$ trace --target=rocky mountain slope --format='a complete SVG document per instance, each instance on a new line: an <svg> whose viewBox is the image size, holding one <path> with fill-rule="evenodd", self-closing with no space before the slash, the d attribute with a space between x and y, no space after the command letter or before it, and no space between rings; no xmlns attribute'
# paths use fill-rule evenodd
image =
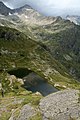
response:
<svg viewBox="0 0 80 120"><path fill-rule="evenodd" d="M55 18L51 17L47 17L43 16L36 11L32 9L28 9L24 8L18 13L16 13L13 15L5 17L6 16L2 16L0 20L1 25L15 28L22 32L23 32L33 39L37 41L41 42L45 45L47 49L53 57L54 57L66 67L67 67L69 73L74 76L78 78L79 80L79 73L80 69L79 60L79 45L80 47L79 40L79 35L80 27L71 22L67 20L65 20L60 17Z"/></svg>
<svg viewBox="0 0 80 120"><path fill-rule="evenodd" d="M5 39L12 39L15 38L15 40L18 39L22 38L20 43L17 44L22 44L23 48L20 52L23 53L22 51L25 51L24 53L26 54L26 50L28 51L29 55L28 54L29 63L22 63L19 64L19 61L17 60L19 65L25 64L29 67L36 72L38 71L39 74L43 74L43 76L45 76L50 83L54 85L56 83L60 84L60 86L66 85L67 86L75 86L75 83L71 80L74 78L79 80L80 65L79 62L79 49L80 43L79 41L80 37L79 32L80 34L80 27L74 24L67 20L65 20L60 17L55 18L53 17L47 17L42 15L36 11L31 8L26 8L26 5L19 10L20 11L13 13L15 14L4 16L5 15L1 15L0 20L0 25L10 27L5 29L5 27L1 27L1 29L0 31L5 31L5 32L1 32L1 37L3 37ZM29 37L28 43L27 42L25 39L24 42L27 45L31 38L33 42L36 41L36 42L35 46L39 45L39 48L36 48L36 51L35 50L35 48L31 49L31 51L29 51L31 47L31 46L26 47L22 42L23 37L27 34L28 39ZM1 51L7 52L10 53L10 52L8 49L7 51L5 50L7 46L5 45L10 44L11 47L11 43L8 42L10 41L5 41L8 43L3 43L5 47L2 49L3 48L2 41L1 42ZM14 30L10 29L9 28L14 28L21 32L19 33L24 33L25 35L19 36L15 35L13 35L17 33L11 31L16 31ZM14 43L13 41L14 51L12 52L19 50L19 49L14 46L15 42ZM46 55L45 60L43 60L42 54L45 55ZM22 61L23 62L23 59L25 62L24 56L22 59L23 54L20 58ZM11 67L11 65L5 62L6 65L4 66L8 65L8 67ZM34 54L35 54L36 60L36 62L33 58ZM69 85L66 83L73 83L74 85ZM7 29L10 31L10 32L11 33L6 33ZM41 57L39 58L37 54L40 54ZM53 75L54 71L56 72L56 75ZM11 62L14 64L13 66L15 66L16 63ZM42 53L41 52L41 51L46 51ZM15 36L13 37L11 38L11 36ZM14 54L18 55L17 53ZM37 50L37 53L34 53L36 52ZM55 69L55 70L52 69L56 68ZM7 36L6 38L4 37ZM31 60L32 58L32 61L29 60ZM40 70L37 69L39 68ZM68 82L71 81L73 82ZM13 47L12 48L9 49L12 49ZM43 68L42 66L43 64ZM59 72L59 76L58 74Z"/></svg>
<svg viewBox="0 0 80 120"><path fill-rule="evenodd" d="M75 84L78 85L78 82L73 79L69 74L66 68L60 63L55 59L52 56L48 51L44 45L40 43L36 42L24 34L14 29L9 28L0 26L0 71L6 70L5 71L7 72L9 70L21 68L25 68L30 69L30 70L35 72L45 78L52 84L54 85L56 82L60 84L61 86L65 85L71 87L75 87ZM70 85L71 82L73 85L74 86ZM69 84L67 84L68 81ZM76 87L78 87L77 85Z"/></svg>
<svg viewBox="0 0 80 120"><path fill-rule="evenodd" d="M77 25L80 25L80 16L67 16L66 18Z"/></svg>
<svg viewBox="0 0 80 120"><path fill-rule="evenodd" d="M19 68L23 71L24 68L25 70L26 75L31 71L33 71L37 73L39 75L44 78L51 84L60 89L72 88L79 89L80 87L80 83L76 81L73 77L69 75L66 68L62 65L55 59L54 59L44 45L40 43L35 41L31 38L15 29L6 27L0 26L0 81L0 93L1 91L1 84L4 91L4 96L6 97L2 98L0 95L1 104L0 102L0 119L3 120L9 120L13 119L14 120L21 119L25 120L27 119L38 120L38 119L42 120L44 116L42 116L42 110L40 109L38 109L39 101L42 97L40 93L37 93L33 94L30 92L24 89L22 86L24 84L22 79L16 78L14 75L10 76L9 71L16 70L17 70L18 73L15 74L21 73L20 74L24 72L18 72ZM28 114L26 113L28 110Z"/></svg>
<svg viewBox="0 0 80 120"><path fill-rule="evenodd" d="M13 12L14 11L4 5L1 1L0 3L0 14L5 15L9 15L10 12L12 15Z"/></svg>
<svg viewBox="0 0 80 120"><path fill-rule="evenodd" d="M7 16L7 15L12 14L16 12L20 12L23 8L31 9L31 7L27 5L24 6L16 9L11 9L6 6L5 6L3 2L0 2L0 14Z"/></svg>
<svg viewBox="0 0 80 120"><path fill-rule="evenodd" d="M80 98L79 94L80 94L78 90L68 89L70 90L66 90L60 91L56 93L51 94L43 98L40 95L32 94L28 92L22 92L21 95L16 96L12 97L9 95L10 96L6 96L6 100L5 98L0 98L1 99L0 110L0 119L3 120L51 120L79 120L80 118ZM1 116L2 114L2 118Z"/></svg>
<svg viewBox="0 0 80 120"><path fill-rule="evenodd" d="M75 24L71 23L68 21L63 20L59 20L50 25L36 27L31 28L34 36L36 36L37 40L38 40L45 44L51 53L53 57L63 64L73 76L77 76L75 77L79 78L80 68L79 58L79 54L80 50L79 51L80 41L80 26L76 26Z"/></svg>
<svg viewBox="0 0 80 120"><path fill-rule="evenodd" d="M4 91L4 98L0 97L1 102L0 103L0 120L50 120L48 119L55 120L75 120L75 119L79 120L80 118L80 97L79 93L80 85L79 79L80 81L80 59L79 61L80 55L80 26L78 26L74 24L68 20L65 20L60 17L47 17L42 15L28 6L25 6L21 8L13 11L12 14L9 10L7 13L4 11L5 14L1 13L0 18L0 94L3 87ZM40 93L34 93L27 91L24 87L24 83L23 79L24 75L28 75L31 71L35 73L60 90L65 89L69 89L67 90L60 91L54 94L52 94L42 99L41 100L42 96ZM18 76L10 75L15 70L17 75L21 74L20 75L18 79ZM69 88L74 88L70 90ZM77 89L78 90L73 90L73 89Z"/></svg>

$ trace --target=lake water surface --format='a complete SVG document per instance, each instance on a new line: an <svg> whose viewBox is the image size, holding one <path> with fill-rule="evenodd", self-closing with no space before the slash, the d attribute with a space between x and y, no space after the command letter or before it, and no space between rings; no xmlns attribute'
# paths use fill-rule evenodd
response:
<svg viewBox="0 0 80 120"><path fill-rule="evenodd" d="M46 83L48 82L36 74L35 73L31 73L26 77L24 78L26 82L25 81L25 86L27 90L34 92L32 93L39 92L44 96L46 96L54 92L57 92L58 90L48 83Z"/></svg>
<svg viewBox="0 0 80 120"><path fill-rule="evenodd" d="M40 92L43 96L46 96L54 92L57 92L58 90L49 84L45 82L45 83L38 84L34 86L29 87L27 90L29 90L33 92L38 92L36 91Z"/></svg>

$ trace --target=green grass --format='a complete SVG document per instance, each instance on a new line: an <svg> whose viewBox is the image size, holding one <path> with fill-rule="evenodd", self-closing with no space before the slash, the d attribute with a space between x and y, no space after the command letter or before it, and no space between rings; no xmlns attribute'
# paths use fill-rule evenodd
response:
<svg viewBox="0 0 80 120"><path fill-rule="evenodd" d="M60 60L56 60L50 53L44 46L44 45L38 43L40 42L36 42L32 39L20 32L14 29L9 28L0 26L0 71L6 70L6 72L11 71L15 70L14 69L18 71L20 69L30 69L30 70L35 72L44 78L45 78L45 76L49 82L50 83L54 85L57 81L58 82L64 85L67 85L67 83L69 84L68 87L72 87L77 88L79 87L74 87L79 85L79 82L76 81L74 85L73 80L74 82L72 75L69 74L67 67L65 67L65 65L61 64ZM56 36L54 33L56 39L61 36L63 36L58 33L56 33ZM51 72L47 73L47 77L45 74L45 72L49 69L51 69ZM4 87L7 86L8 82L7 84L6 81L2 83ZM15 84L14 87L18 88L19 87L16 82L16 86ZM50 78L54 80L51 83ZM16 90L18 93L18 89L17 89L14 91L16 94ZM48 43L51 45L54 45L52 44ZM3 80L1 81L4 81L4 79L2 78ZM62 58L61 55L60 58ZM18 73L17 71L18 75L20 72ZM68 63L65 64L67 65ZM56 70L56 74L55 72ZM9 91L9 88L8 89Z"/></svg>
<svg viewBox="0 0 80 120"><path fill-rule="evenodd" d="M39 111L36 115L29 119L30 120L42 120L42 116L40 112Z"/></svg>
<svg viewBox="0 0 80 120"><path fill-rule="evenodd" d="M58 20L56 21L52 24L46 25L44 28L44 30L42 26L40 26L32 27L32 32L37 39L35 40L42 42L51 53L56 60L64 66L65 66L68 72L70 72L72 68L73 72L72 73L73 78L75 76L78 80L80 77L80 56L79 52L80 44L80 26L75 25L72 23L68 21L64 20ZM64 57L65 55L70 56L71 60L66 60ZM62 73L60 74L64 73L64 68L63 71L61 69L59 72L61 71Z"/></svg>
<svg viewBox="0 0 80 120"><path fill-rule="evenodd" d="M1 109L4 104L4 106L8 105L7 106L6 108L7 112L3 111L1 115L0 120L8 120L12 113L12 109L15 109L14 115L16 119L18 116L23 105L30 103L34 108L38 107L40 99L42 98L42 96L38 96L22 88L21 84L17 82L13 83L13 90L9 87L12 87L8 85L11 83L7 80L6 82L7 73L15 74L16 74L17 77L24 77L24 73L28 74L28 69L35 72L36 73L47 80L48 82L54 86L55 84L56 83L60 85L57 89L61 90L65 88L62 86L66 86L66 88L80 89L80 83L76 79L80 77L80 55L79 51L80 45L80 27L77 26L73 24L68 21L60 20L58 20L50 25L45 26L44 30L42 26L35 26L31 28L33 35L26 28L23 30L20 27L20 31L25 31L23 32L25 33L20 32L17 30L11 28L5 27L1 27L0 25L0 81L5 91L5 96L3 99L0 95L0 107ZM42 117L40 113L37 113L36 115L29 119L32 120L42 120ZM70 74L70 69L73 68L73 72L75 70L74 74ZM17 102L18 101L21 100L21 103L15 103L14 105L15 98ZM65 55L66 56L72 59L65 59ZM46 73L50 68L51 71ZM36 38L32 37L36 35ZM30 36L31 34L31 37L27 37ZM74 120L73 118L70 119Z"/></svg>
<svg viewBox="0 0 80 120"><path fill-rule="evenodd" d="M25 90L23 95L21 91L21 93L17 95L13 95L12 93L6 94L7 95L3 98L0 97L0 112L2 112L1 117L0 115L0 120L8 120L12 113L13 113L14 117L17 118L19 114L21 109L24 105L30 103L34 108L38 108L37 107L39 104L39 102L42 97L43 96L33 94ZM5 108L5 113L4 110L1 109L4 108ZM40 114L36 115L40 117ZM12 110L14 110L14 114L13 111Z"/></svg>
<svg viewBox="0 0 80 120"><path fill-rule="evenodd" d="M8 114L7 112L3 112L0 118L0 120L9 120L9 119L11 115L8 111Z"/></svg>

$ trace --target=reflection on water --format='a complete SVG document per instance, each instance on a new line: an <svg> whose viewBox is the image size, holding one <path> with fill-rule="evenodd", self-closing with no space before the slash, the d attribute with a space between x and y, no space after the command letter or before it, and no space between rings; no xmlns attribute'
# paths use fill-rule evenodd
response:
<svg viewBox="0 0 80 120"><path fill-rule="evenodd" d="M25 82L25 86L24 87L28 90L34 92L38 92L36 91L40 92L43 96L48 96L46 95L50 94L54 92L55 92L59 91L51 85L46 82L46 80L45 80L39 76L35 73L31 72L33 73L31 73L27 76L24 78Z"/></svg>

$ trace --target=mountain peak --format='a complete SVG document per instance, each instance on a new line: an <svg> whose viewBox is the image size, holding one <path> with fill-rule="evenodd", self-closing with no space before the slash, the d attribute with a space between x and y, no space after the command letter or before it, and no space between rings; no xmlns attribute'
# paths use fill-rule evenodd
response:
<svg viewBox="0 0 80 120"><path fill-rule="evenodd" d="M14 11L9 8L5 5L4 4L3 2L0 2L0 14L8 16L6 15L9 15L9 13L13 13Z"/></svg>
<svg viewBox="0 0 80 120"><path fill-rule="evenodd" d="M9 15L10 12L12 14L16 12L21 12L22 10L26 8L27 9L32 9L29 5L25 5L19 8L15 9L11 9L6 6L3 2L0 2L0 14L5 15L5 16Z"/></svg>
<svg viewBox="0 0 80 120"><path fill-rule="evenodd" d="M16 9L14 9L14 11L19 13L20 12L24 9L33 9L28 5L27 4L21 7Z"/></svg>

